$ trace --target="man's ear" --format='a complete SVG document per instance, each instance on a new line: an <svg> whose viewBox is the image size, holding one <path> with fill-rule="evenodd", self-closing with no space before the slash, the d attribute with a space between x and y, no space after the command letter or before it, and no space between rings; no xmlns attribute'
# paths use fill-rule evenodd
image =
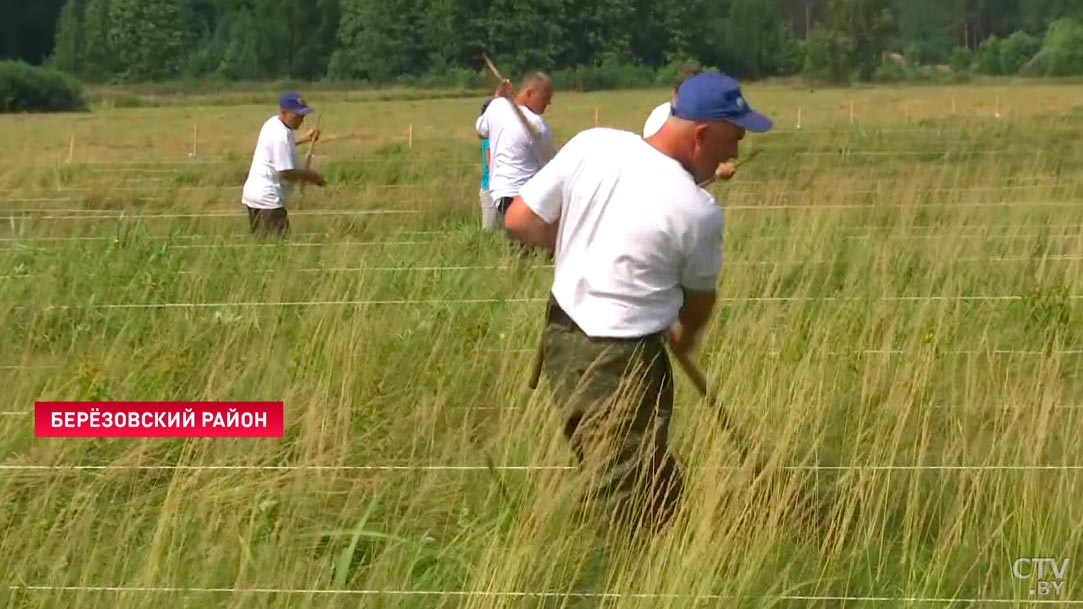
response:
<svg viewBox="0 0 1083 609"><path fill-rule="evenodd" d="M707 123L699 123L694 126L694 149L698 151L703 148L708 136L708 131L711 125Z"/></svg>

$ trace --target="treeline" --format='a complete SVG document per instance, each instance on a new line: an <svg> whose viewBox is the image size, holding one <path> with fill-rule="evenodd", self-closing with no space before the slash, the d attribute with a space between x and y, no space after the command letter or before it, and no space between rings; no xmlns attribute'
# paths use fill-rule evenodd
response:
<svg viewBox="0 0 1083 609"><path fill-rule="evenodd" d="M1045 75L1083 74L1083 0L68 0L56 9L52 49L43 57L48 64L90 82L138 82L187 78L333 80L473 87L485 84L481 54L486 51L510 75L536 68L551 71L565 87L594 88L665 81L678 63L692 61L752 79L800 73L816 81L883 80L926 76L936 72ZM51 0L14 0L37 8L24 17L43 19Z"/></svg>

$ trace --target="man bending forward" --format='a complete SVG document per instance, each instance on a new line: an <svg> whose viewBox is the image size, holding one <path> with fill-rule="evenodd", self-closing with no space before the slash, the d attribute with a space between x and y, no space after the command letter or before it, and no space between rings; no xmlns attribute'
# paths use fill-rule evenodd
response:
<svg viewBox="0 0 1083 609"><path fill-rule="evenodd" d="M514 239L555 250L555 272L544 339L544 369L561 412L565 432L590 483L589 493L609 502L619 520L634 523L645 518L655 527L667 522L683 489L680 467L667 446L673 399L673 373L663 344L667 340L676 352L689 353L712 315L720 272L723 213L711 195L696 185L714 175L720 163L736 157L746 131L769 131L772 121L748 107L735 80L719 73L702 73L682 84L672 114L656 134L644 140L639 134L597 127L578 134L519 192L506 215L505 226Z"/></svg>

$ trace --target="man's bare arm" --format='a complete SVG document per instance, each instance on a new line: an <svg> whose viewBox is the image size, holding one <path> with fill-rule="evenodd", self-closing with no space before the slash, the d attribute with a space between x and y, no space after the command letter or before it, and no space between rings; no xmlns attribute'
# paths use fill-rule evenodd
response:
<svg viewBox="0 0 1083 609"><path fill-rule="evenodd" d="M527 206L521 197L515 197L505 216L505 227L514 239L531 246L544 248L550 251L555 251L557 234L559 229L559 220L551 224L546 222Z"/></svg>
<svg viewBox="0 0 1083 609"><path fill-rule="evenodd" d="M325 180L319 172L309 169L295 169L293 170L279 171L277 174L280 180L295 182L305 182L321 186L325 185Z"/></svg>
<svg viewBox="0 0 1083 609"><path fill-rule="evenodd" d="M684 296L684 303L678 314L678 322L670 329L669 340L673 349L680 353L689 353L698 342L702 331L710 320L716 301L716 294L712 292L692 292L685 289Z"/></svg>
<svg viewBox="0 0 1083 609"><path fill-rule="evenodd" d="M295 145L302 145L311 141L319 141L321 133L319 129L313 128L295 140Z"/></svg>

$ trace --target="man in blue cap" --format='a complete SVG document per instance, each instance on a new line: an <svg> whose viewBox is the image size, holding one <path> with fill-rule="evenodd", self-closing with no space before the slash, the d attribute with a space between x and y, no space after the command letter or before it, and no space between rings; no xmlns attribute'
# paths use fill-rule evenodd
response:
<svg viewBox="0 0 1083 609"><path fill-rule="evenodd" d="M299 139L295 139L294 132L301 127L305 117L314 111L297 92L287 92L279 97L279 113L267 119L260 132L252 162L242 193L242 202L248 212L250 230L255 234L273 234L282 235L288 232L289 224L286 205L291 194L293 182L305 182L321 186L325 183L319 172L299 166L295 146L319 139L319 130L311 129Z"/></svg>
<svg viewBox="0 0 1083 609"><path fill-rule="evenodd" d="M673 374L664 345L687 357L712 316L722 260L723 214L712 195L698 185L716 175L719 165L738 156L738 145L748 131L767 132L772 121L750 107L735 80L720 73L701 73L682 83L670 116L655 134L645 139L639 134L598 127L578 134L520 191L505 216L505 226L514 239L555 252L555 270L543 340L544 368L568 438L588 479L588 497L606 502L621 522L661 526L669 520L683 489L681 468L667 447L673 399Z"/></svg>

